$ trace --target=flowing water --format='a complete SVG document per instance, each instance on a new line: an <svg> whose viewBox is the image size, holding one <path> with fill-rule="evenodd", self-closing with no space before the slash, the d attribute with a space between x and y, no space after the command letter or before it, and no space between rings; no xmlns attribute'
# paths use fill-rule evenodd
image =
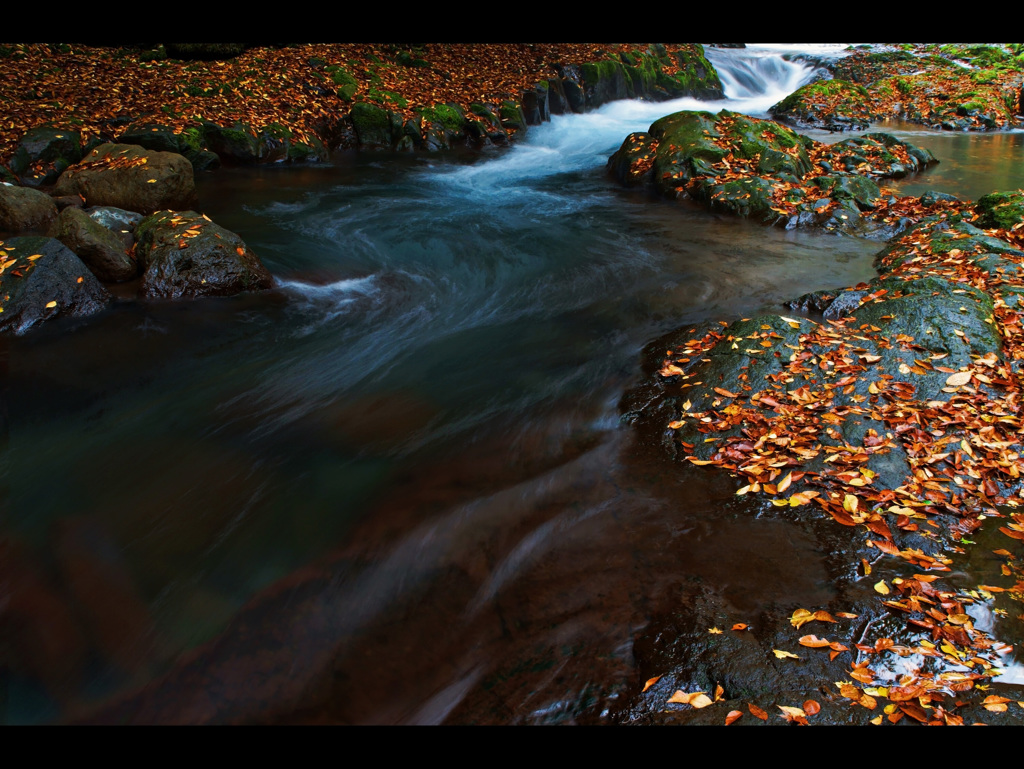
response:
<svg viewBox="0 0 1024 769"><path fill-rule="evenodd" d="M8 493L0 569L7 618L0 705L6 722L73 720L96 712L146 721L525 722L602 721L634 678L632 641L653 614L675 604L682 581L699 579L739 613L772 604L824 605L831 594L822 554L808 535L786 522L757 518L726 476L668 462L619 422L618 401L639 376L641 347L684 324L748 315L809 290L847 285L871 278L876 242L767 228L621 189L605 176L605 162L626 135L677 109L730 109L758 115L811 75L811 68L767 47L709 53L726 83L726 101L617 102L585 115L556 116L509 150L408 156L339 153L328 165L221 170L200 180L200 211L243 236L276 277L277 288L264 294L178 303L123 301L102 317L48 326L6 343L9 443L3 462ZM915 137L942 157L941 184L968 197L989 191L1021 135Z"/></svg>

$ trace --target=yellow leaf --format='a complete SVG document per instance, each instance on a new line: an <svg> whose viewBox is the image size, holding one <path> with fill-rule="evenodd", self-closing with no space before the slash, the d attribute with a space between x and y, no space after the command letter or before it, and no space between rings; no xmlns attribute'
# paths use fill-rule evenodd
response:
<svg viewBox="0 0 1024 769"><path fill-rule="evenodd" d="M883 718L882 714L874 718L869 721L874 725L881 725Z"/></svg>
<svg viewBox="0 0 1024 769"><path fill-rule="evenodd" d="M787 489L788 489L792 482L792 472L789 472L780 482L777 487L777 493L783 493Z"/></svg>
<svg viewBox="0 0 1024 769"><path fill-rule="evenodd" d="M713 704L713 702L705 693L698 693L692 697L689 704L695 708L699 709L707 706Z"/></svg>
<svg viewBox="0 0 1024 769"><path fill-rule="evenodd" d="M946 381L946 386L957 387L966 384L971 380L971 372L958 372L949 376Z"/></svg>
<svg viewBox="0 0 1024 769"><path fill-rule="evenodd" d="M647 680L643 689L642 692L645 692L659 680L662 676L660 675Z"/></svg>
<svg viewBox="0 0 1024 769"><path fill-rule="evenodd" d="M797 707L789 706L777 706L785 713L790 716L795 717L806 717L806 712L802 709Z"/></svg>
<svg viewBox="0 0 1024 769"><path fill-rule="evenodd" d="M53 308L57 306L57 302L55 301L51 301L44 306L47 308Z"/></svg>
<svg viewBox="0 0 1024 769"><path fill-rule="evenodd" d="M156 183L157 180L155 179L151 179L147 180L147 183Z"/></svg>
<svg viewBox="0 0 1024 769"><path fill-rule="evenodd" d="M813 620L814 618L814 613L802 608L796 610L791 617L790 621L793 626L798 629L804 624Z"/></svg>
<svg viewBox="0 0 1024 769"><path fill-rule="evenodd" d="M881 594L888 595L891 591L883 579L874 585L874 590Z"/></svg>
<svg viewBox="0 0 1024 769"><path fill-rule="evenodd" d="M711 634L722 634L724 631L721 630L716 627L711 627L713 628L709 628L708 632Z"/></svg>
<svg viewBox="0 0 1024 769"><path fill-rule="evenodd" d="M773 649L773 652L777 658L781 659L788 658L799 659L798 655L786 651L775 649Z"/></svg>

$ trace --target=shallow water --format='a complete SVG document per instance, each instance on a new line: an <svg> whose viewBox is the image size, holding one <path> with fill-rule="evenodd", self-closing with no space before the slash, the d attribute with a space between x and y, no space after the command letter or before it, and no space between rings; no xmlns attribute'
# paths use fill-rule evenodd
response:
<svg viewBox="0 0 1024 769"><path fill-rule="evenodd" d="M556 118L507 151L419 156L340 154L324 166L224 169L201 180L199 209L246 240L276 277L277 287L266 294L180 303L122 303L103 317L44 328L10 342L7 349L10 428L4 578L12 587L15 620L3 688L7 722L69 720L100 712L110 720L188 721L489 722L601 721L634 673L630 647L637 631L674 600L683 581L700 579L726 604L746 613L781 601L820 605L831 596L823 556L805 533L785 522L756 518L728 477L671 464L619 422L618 401L639 375L640 350L649 340L684 324L746 316L807 291L868 280L879 243L761 227L618 188L604 173L604 163L625 135L676 109L724 107L759 114L809 71L770 52L732 53L742 97L712 104L619 102L585 115ZM962 193L1017 152L1014 136L920 137L956 172L941 180Z"/></svg>

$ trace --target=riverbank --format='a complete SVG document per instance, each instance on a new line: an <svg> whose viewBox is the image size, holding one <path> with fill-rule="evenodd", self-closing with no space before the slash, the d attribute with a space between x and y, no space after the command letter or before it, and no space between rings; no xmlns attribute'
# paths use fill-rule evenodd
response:
<svg viewBox="0 0 1024 769"><path fill-rule="evenodd" d="M0 86L0 96L7 108L0 130L0 164L21 163L14 154L21 138L34 127L46 126L77 134L86 153L98 142L123 140L126 132L136 141L159 139L162 145L150 148L183 152L202 168L211 167L210 151L226 162L325 159L325 152L347 146L394 147L409 138L399 149L502 142L553 114L580 112L615 98L721 94L721 86L700 45L599 44L425 44L412 46L339 43L266 47L222 46L94 47L64 44L2 45L0 55L7 76ZM25 168L11 167L19 177L36 158L29 158Z"/></svg>
<svg viewBox="0 0 1024 769"><path fill-rule="evenodd" d="M870 134L826 147L745 117L683 112L660 119L646 133L630 135L609 166L622 183L648 184L663 195L691 197L711 208L779 224L804 223L839 231L870 217L899 228L876 258L880 276L869 282L793 298L794 316L770 314L690 328L651 343L647 382L624 399L626 417L680 460L728 470L738 479L736 495L763 495L765 516L810 522L819 515L849 530L824 537L823 546L844 553L832 581L842 598L825 607L760 617L756 641L746 642L747 622L726 630L683 624L696 659L652 678L633 716L644 722L715 723L714 717L695 711L720 701L719 712L732 705L731 719L763 713L754 697L744 702L711 693L724 680L726 693L757 677L758 661L774 653L779 680L764 688L792 689L784 714L789 720L859 723L912 719L934 723L1017 719L1006 705L1022 698L1021 680L992 690L1010 643L1019 643L1024 581L1017 562L1024 529L1020 427L1023 350L1019 298L1024 290L1024 210L1021 191L995 192L974 203L934 193L882 200L872 180L931 160L887 134ZM986 584L964 584L962 568L984 527L986 544L1000 560L1000 579ZM817 618L821 631L843 629L843 617L855 622L838 640L795 632ZM1004 642L993 640L986 604L1018 617L1000 625ZM782 104L820 92L841 93L837 80L802 87ZM836 125L838 99L811 125ZM813 698L815 677L826 701ZM669 707L650 713L661 697Z"/></svg>

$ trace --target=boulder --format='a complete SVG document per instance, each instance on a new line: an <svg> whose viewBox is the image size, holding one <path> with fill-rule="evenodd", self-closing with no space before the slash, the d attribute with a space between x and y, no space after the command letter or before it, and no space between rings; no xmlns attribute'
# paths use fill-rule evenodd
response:
<svg viewBox="0 0 1024 769"><path fill-rule="evenodd" d="M207 124L205 134L207 145L210 150L224 160L239 164L252 164L259 162L261 151L260 141L253 132L246 127L239 124L231 127L224 127L211 124Z"/></svg>
<svg viewBox="0 0 1024 769"><path fill-rule="evenodd" d="M359 145L370 147L390 147L392 143L390 124L387 111L382 108L367 102L359 102L352 106L350 116Z"/></svg>
<svg viewBox="0 0 1024 769"><path fill-rule="evenodd" d="M238 235L217 225L194 211L159 211L138 224L136 252L142 273L141 294L148 297L176 299L186 297L217 295L229 295L272 287L273 279L254 252L250 250Z"/></svg>
<svg viewBox="0 0 1024 769"><path fill-rule="evenodd" d="M978 226L985 228L994 228L1009 229L1024 221L1024 191L1018 190L1007 192L994 192L981 197L976 204L975 210L979 217L977 221Z"/></svg>
<svg viewBox="0 0 1024 769"><path fill-rule="evenodd" d="M71 251L56 239L38 236L14 237L0 244L0 305L0 332L23 333L38 323L60 317L82 317L102 311L111 301L112 297L82 261Z"/></svg>
<svg viewBox="0 0 1024 769"><path fill-rule="evenodd" d="M97 222L81 209L75 208L67 208L59 215L52 235L74 252L102 282L122 282L135 278L138 272L136 261L127 253L121 236Z"/></svg>
<svg viewBox="0 0 1024 769"><path fill-rule="evenodd" d="M34 189L0 183L0 231L15 233L25 232L34 230L45 231L57 217L57 207L49 195Z"/></svg>
<svg viewBox="0 0 1024 769"><path fill-rule="evenodd" d="M57 195L79 194L85 199L87 206L112 206L145 214L164 209L182 209L190 206L196 197L192 165L182 155L166 152L154 152L135 145L108 144L95 148L83 161L68 169L59 179L55 191Z"/></svg>
<svg viewBox="0 0 1024 769"><path fill-rule="evenodd" d="M77 132L47 127L36 127L27 132L18 144L11 158L10 167L23 184L34 187L53 184L68 167L82 158L81 136Z"/></svg>
<svg viewBox="0 0 1024 769"><path fill-rule="evenodd" d="M838 79L816 81L802 86L769 109L771 116L778 120L801 127L821 128L833 131L866 128L870 122L880 116L876 115L867 89L863 86Z"/></svg>

